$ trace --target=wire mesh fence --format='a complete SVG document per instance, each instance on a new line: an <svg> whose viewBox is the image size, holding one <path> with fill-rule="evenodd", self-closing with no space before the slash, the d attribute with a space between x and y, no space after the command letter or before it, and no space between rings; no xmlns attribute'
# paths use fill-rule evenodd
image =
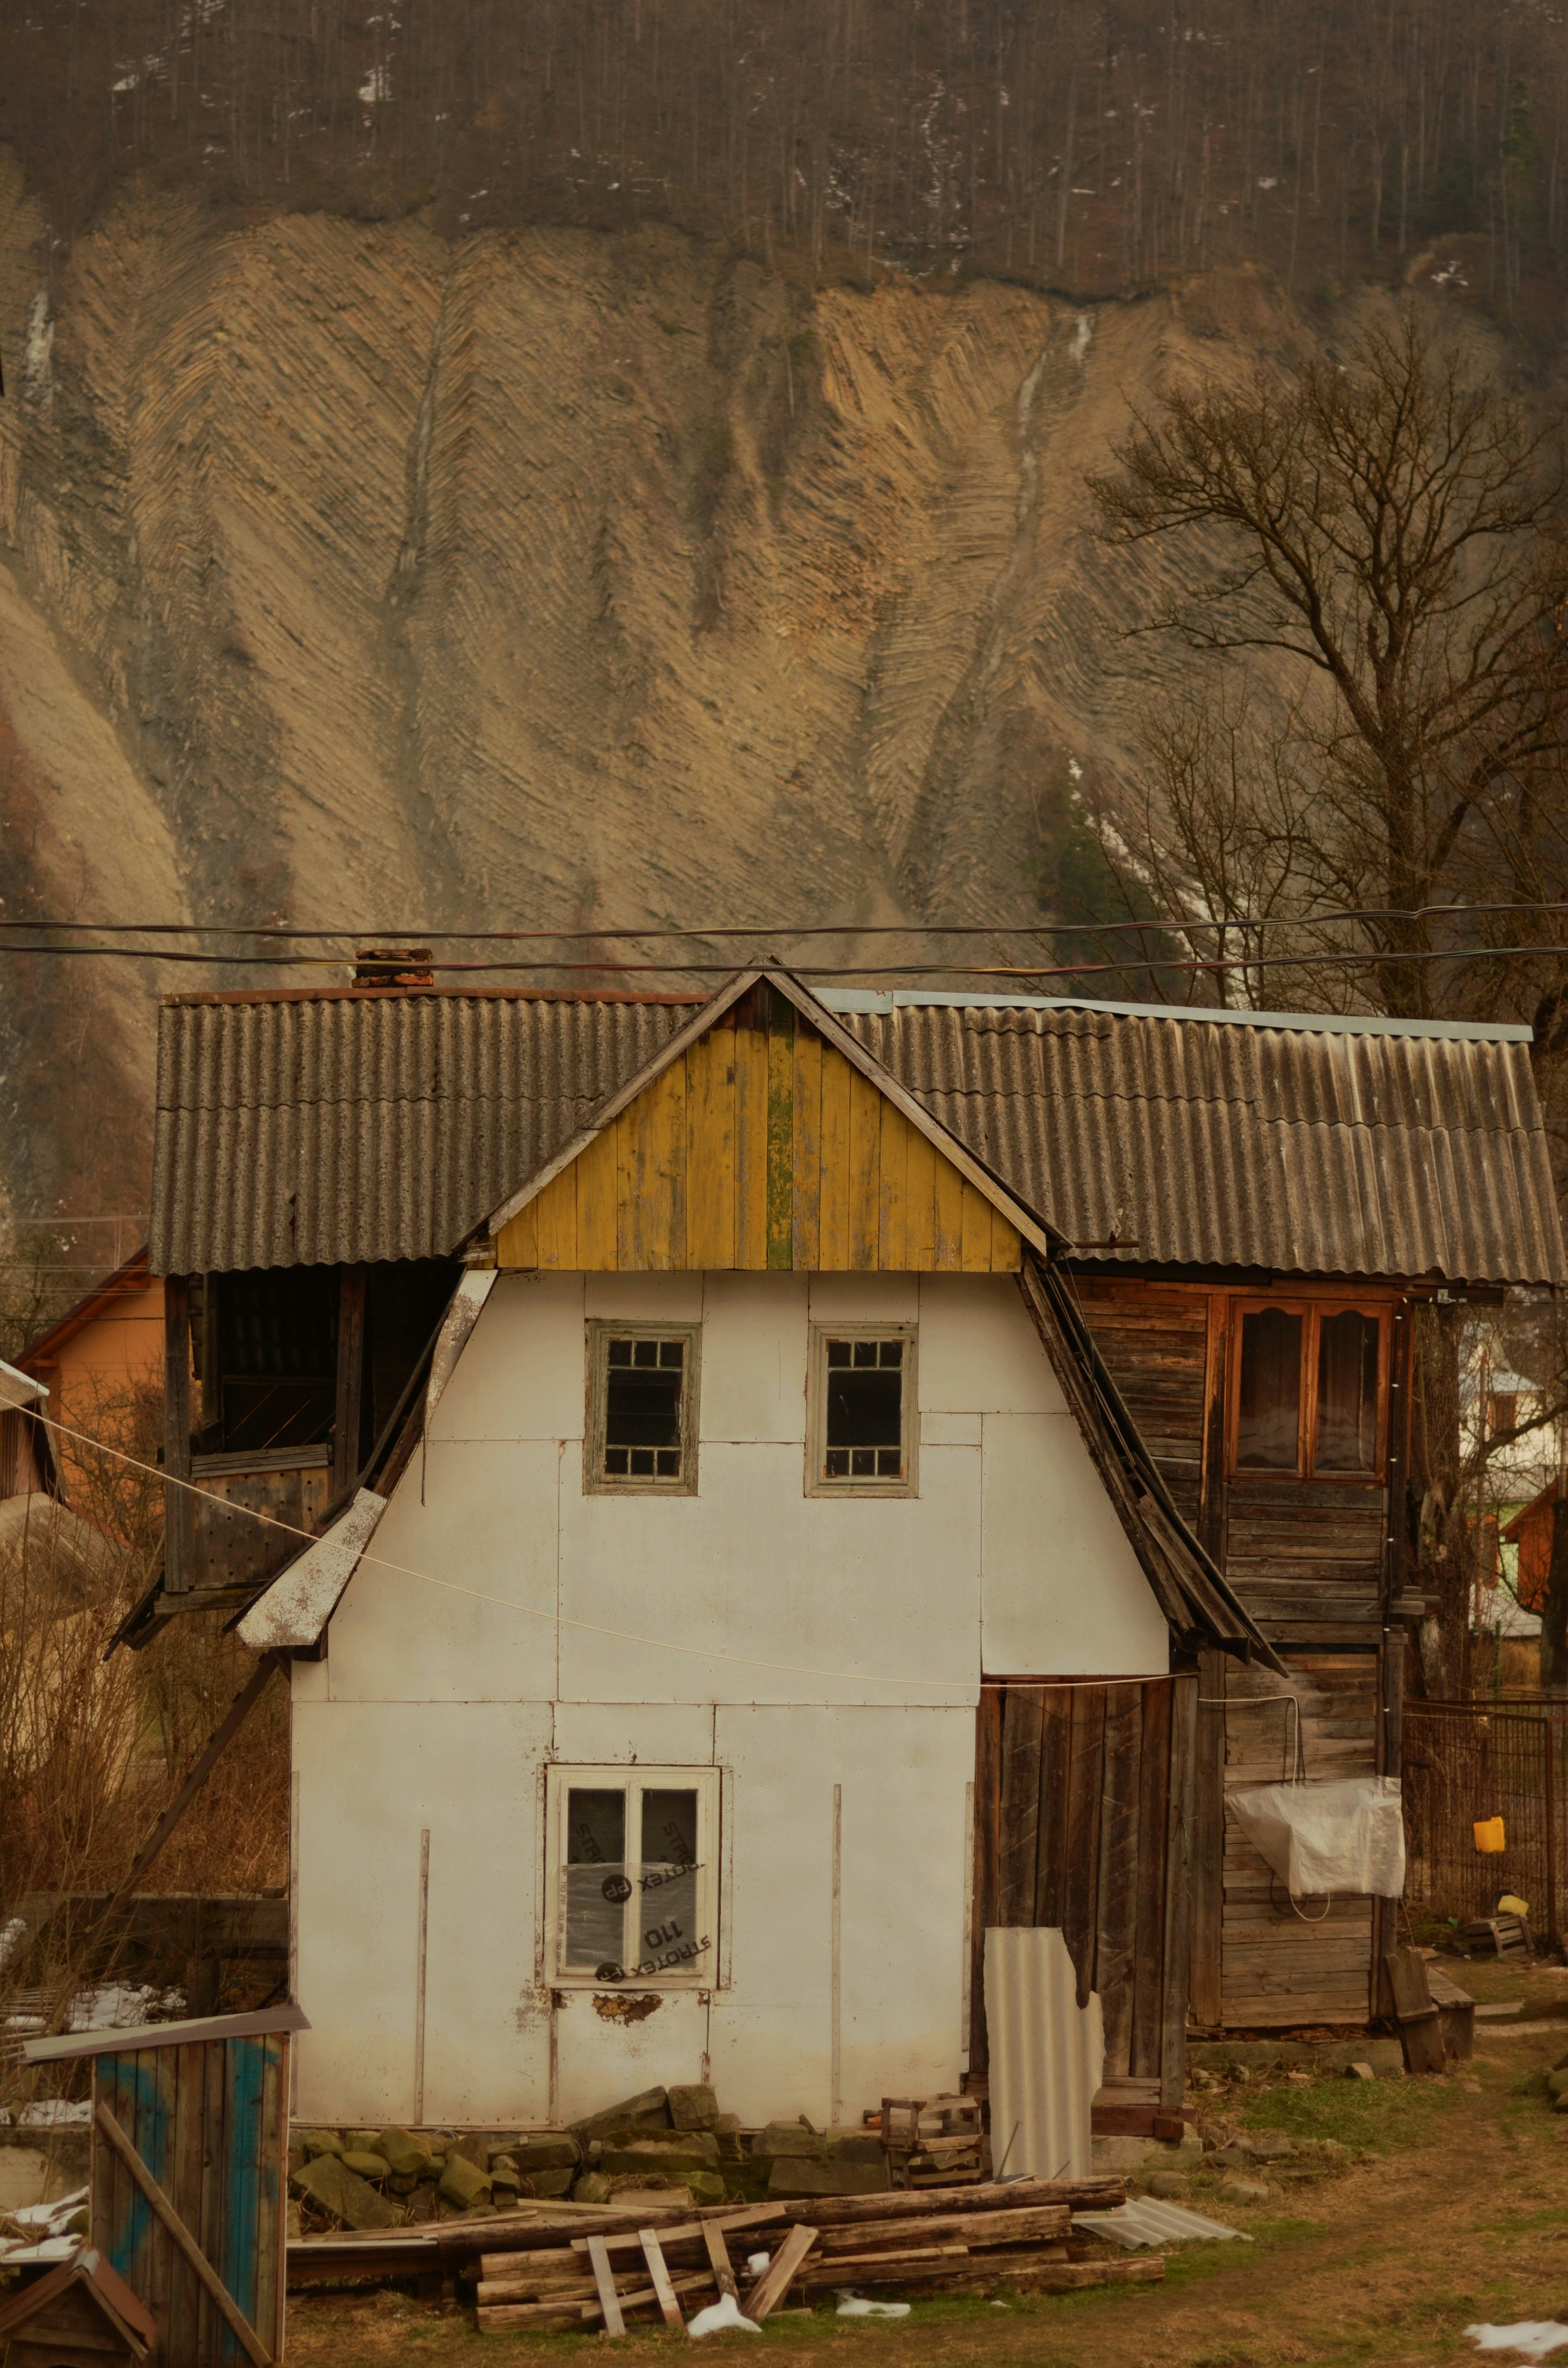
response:
<svg viewBox="0 0 1568 2368"><path fill-rule="evenodd" d="M1557 1938L1563 1899L1565 1794L1568 1789L1568 1705L1406 1702L1403 1723L1403 1779L1407 1854L1405 1901L1410 1909L1440 1918L1478 1918L1494 1914L1499 1896L1510 1893L1527 1901L1537 1939ZM1503 1821L1505 1846L1501 1851L1478 1850L1474 1827L1496 1817Z"/></svg>

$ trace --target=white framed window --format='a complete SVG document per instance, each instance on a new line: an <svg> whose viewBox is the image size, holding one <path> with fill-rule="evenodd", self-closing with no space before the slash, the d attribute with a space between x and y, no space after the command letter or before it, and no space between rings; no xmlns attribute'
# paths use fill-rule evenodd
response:
<svg viewBox="0 0 1568 2368"><path fill-rule="evenodd" d="M594 1319L587 1326L587 1395L585 1429L585 1489L586 1493L696 1495L700 1330L696 1325L622 1323Z"/></svg>
<svg viewBox="0 0 1568 2368"><path fill-rule="evenodd" d="M807 1494L907 1497L917 1494L916 1333L913 1324L812 1326L808 1389Z"/></svg>
<svg viewBox="0 0 1568 2368"><path fill-rule="evenodd" d="M551 1767L547 1771L547 1948L552 1986L710 1988L717 1978L719 1771L711 1768Z"/></svg>

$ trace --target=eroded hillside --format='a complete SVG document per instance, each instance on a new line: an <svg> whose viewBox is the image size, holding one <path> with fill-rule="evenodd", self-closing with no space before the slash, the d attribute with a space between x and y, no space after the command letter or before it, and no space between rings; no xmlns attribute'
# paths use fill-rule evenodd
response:
<svg viewBox="0 0 1568 2368"><path fill-rule="evenodd" d="M1089 311L983 279L941 298L905 284L804 295L755 264L673 232L487 231L449 244L424 225L299 213L244 223L181 195L124 194L74 247L62 247L0 151L0 691L5 715L7 911L97 918L274 919L365 928L934 917L997 923L1039 916L1040 855L1074 765L1118 757L1131 675L1161 661L1123 636L1137 600L1088 538L1081 471L1103 459L1126 402L1173 366L1237 367L1269 302L1254 279ZM206 984L203 973L63 962L7 973L7 1185L32 1206L88 1193L140 1206L154 986Z"/></svg>

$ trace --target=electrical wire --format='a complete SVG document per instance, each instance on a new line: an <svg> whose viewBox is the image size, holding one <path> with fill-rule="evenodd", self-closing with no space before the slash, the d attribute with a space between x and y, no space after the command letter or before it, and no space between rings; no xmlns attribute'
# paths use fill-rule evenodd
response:
<svg viewBox="0 0 1568 2368"><path fill-rule="evenodd" d="M909 978L952 977L1031 981L1076 980L1105 974L1125 976L1130 966L1163 974L1215 974L1239 971L1381 968L1422 963L1521 958L1568 959L1568 944L1469 947L1403 952L1372 951L1327 954L1126 961L1046 966L1039 964L911 963L810 965L776 963L767 956L753 957L754 966L784 968L800 979ZM0 955L115 959L199 965L209 969L272 967L344 969L348 957L152 951L142 947L19 945L0 942ZM736 962L629 962L603 959L581 962L438 961L426 967L444 973L636 975L733 977Z"/></svg>
<svg viewBox="0 0 1568 2368"><path fill-rule="evenodd" d="M574 1630L687 1657L857 1685L871 1684L973 1694L976 1679L886 1677L865 1672L819 1668L657 1639L521 1604L366 1552L355 1563L411 1578L447 1592ZM306 1531L200 1487L36 1409L28 1409L50 1430L82 1443L155 1479L203 1499L222 1503L229 1513L239 1511L255 1521L309 1544L320 1543L322 1533Z"/></svg>
<svg viewBox="0 0 1568 2368"><path fill-rule="evenodd" d="M301 942L348 939L396 952L423 942L528 942L625 939L861 937L901 935L983 937L1083 935L1096 936L1123 932L1251 931L1281 927L1320 927L1347 922L1405 921L1516 913L1568 914L1568 901L1522 900L1515 902L1433 904L1416 907L1347 908L1305 916L1280 914L1210 919L1190 916L1074 923L1052 921L1000 924L882 923L722 925L710 928L649 925L528 929L435 929L412 924L382 928L358 925L332 928L307 928L278 924L76 921L0 917L0 931L29 928L162 936L239 936Z"/></svg>

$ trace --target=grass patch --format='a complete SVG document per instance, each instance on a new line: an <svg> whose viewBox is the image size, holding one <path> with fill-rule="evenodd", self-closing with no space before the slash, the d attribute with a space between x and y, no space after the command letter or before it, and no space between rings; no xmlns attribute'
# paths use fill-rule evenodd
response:
<svg viewBox="0 0 1568 2368"><path fill-rule="evenodd" d="M1452 2081L1417 2078L1363 2080L1330 2078L1307 2089L1270 2089L1249 2100L1241 2113L1245 2127L1282 2131L1301 2142L1335 2140L1360 2157L1429 2145L1437 2141L1444 2118L1455 2112L1463 2094Z"/></svg>

